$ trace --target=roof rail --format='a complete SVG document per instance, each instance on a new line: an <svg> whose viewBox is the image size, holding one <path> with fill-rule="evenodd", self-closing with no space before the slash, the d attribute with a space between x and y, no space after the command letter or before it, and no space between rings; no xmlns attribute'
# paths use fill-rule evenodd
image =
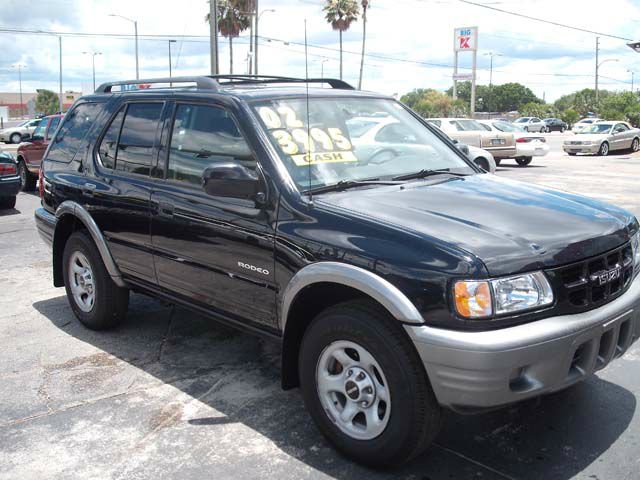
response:
<svg viewBox="0 0 640 480"><path fill-rule="evenodd" d="M330 78L308 78L310 79L278 76L256 75L250 75L240 74L238 75L218 75L210 76L209 78L220 80L226 80L231 84L258 84L281 83L326 83L335 89L339 89L354 90L354 87L342 80Z"/></svg>
<svg viewBox="0 0 640 480"><path fill-rule="evenodd" d="M173 84L180 83L195 83L197 89L218 91L221 88L219 84L214 78L206 76L180 76L182 77L160 78L130 80L102 83L95 91L95 93L108 93L112 92L112 87L116 86L156 84L161 83Z"/></svg>
<svg viewBox="0 0 640 480"><path fill-rule="evenodd" d="M241 75L186 76L178 77L145 79L120 81L103 83L96 89L95 93L111 93L114 86L131 86L153 84L170 84L174 88L173 84L186 83L195 83L197 89L204 90L218 91L225 86L259 84L290 83L325 83L329 85L334 89L354 90L354 87L342 80L330 78L309 78L309 79L289 77L260 75Z"/></svg>

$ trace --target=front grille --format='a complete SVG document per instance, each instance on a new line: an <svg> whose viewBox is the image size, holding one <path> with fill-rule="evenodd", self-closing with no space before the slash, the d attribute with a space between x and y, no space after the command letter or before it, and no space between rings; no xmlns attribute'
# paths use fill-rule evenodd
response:
<svg viewBox="0 0 640 480"><path fill-rule="evenodd" d="M628 243L611 251L589 259L566 266L548 270L546 272L552 284L557 300L557 307L564 313L571 313L593 309L605 304L619 296L627 290L631 283L633 275L633 261L631 245Z"/></svg>

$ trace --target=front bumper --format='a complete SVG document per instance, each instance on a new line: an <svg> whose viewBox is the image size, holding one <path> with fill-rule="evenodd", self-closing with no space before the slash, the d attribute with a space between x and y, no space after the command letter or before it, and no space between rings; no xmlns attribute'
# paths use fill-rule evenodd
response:
<svg viewBox="0 0 640 480"><path fill-rule="evenodd" d="M594 154L598 152L600 148L600 144L582 145L569 145L563 144L563 150L567 153L579 153Z"/></svg>
<svg viewBox="0 0 640 480"><path fill-rule="evenodd" d="M7 197L15 196L19 193L21 184L20 177L16 175L17 176L4 177L0 177L0 197L9 196Z"/></svg>
<svg viewBox="0 0 640 480"><path fill-rule="evenodd" d="M471 412L508 404L568 387L607 365L612 360L622 355L640 335L640 275L638 275L628 290L615 300L597 309L579 314L551 317L526 324L492 331L474 332L448 330L424 326L404 326L416 347L424 365L439 403L461 412Z"/></svg>
<svg viewBox="0 0 640 480"><path fill-rule="evenodd" d="M54 234L57 221L57 217L43 208L41 207L36 209L34 213L36 227L40 236L49 247L52 248Z"/></svg>

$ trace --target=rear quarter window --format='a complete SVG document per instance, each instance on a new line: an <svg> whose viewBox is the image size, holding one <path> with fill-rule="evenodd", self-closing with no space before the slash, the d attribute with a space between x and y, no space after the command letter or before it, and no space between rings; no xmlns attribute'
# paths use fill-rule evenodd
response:
<svg viewBox="0 0 640 480"><path fill-rule="evenodd" d="M49 160L68 163L72 161L76 155L84 138L100 110L100 104L96 103L84 103L78 105L72 110L65 115L62 125L58 130L50 145L47 159Z"/></svg>

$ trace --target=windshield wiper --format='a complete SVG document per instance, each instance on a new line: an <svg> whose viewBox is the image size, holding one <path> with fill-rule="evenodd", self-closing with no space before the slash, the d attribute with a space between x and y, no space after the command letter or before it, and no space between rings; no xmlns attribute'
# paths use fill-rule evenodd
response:
<svg viewBox="0 0 640 480"><path fill-rule="evenodd" d="M352 188L371 185L395 185L399 182L391 180L382 180L375 178L377 179L370 179L358 181L359 180L343 180L333 184L312 188L302 192L306 194L318 194L322 193L346 190Z"/></svg>
<svg viewBox="0 0 640 480"><path fill-rule="evenodd" d="M460 177L468 176L469 174L462 173L452 172L448 169L440 169L436 170L428 169L423 169L419 171L415 172L394 177L393 176L393 180L398 181L417 179L425 178L431 176L443 174L447 174Z"/></svg>

